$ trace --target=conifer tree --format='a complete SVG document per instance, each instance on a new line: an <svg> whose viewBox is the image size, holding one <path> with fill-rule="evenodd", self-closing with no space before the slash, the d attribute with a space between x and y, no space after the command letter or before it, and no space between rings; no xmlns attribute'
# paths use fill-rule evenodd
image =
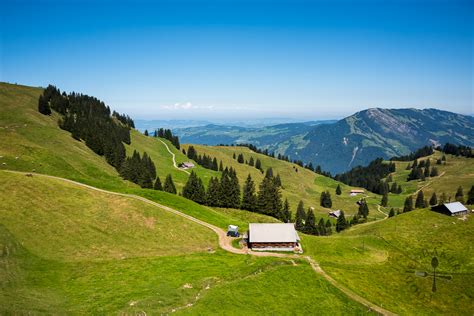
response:
<svg viewBox="0 0 474 316"><path fill-rule="evenodd" d="M389 212L388 217L391 217L395 216L395 212L393 208L391 208Z"/></svg>
<svg viewBox="0 0 474 316"><path fill-rule="evenodd" d="M236 159L236 155L234 151L233 155L233 159Z"/></svg>
<svg viewBox="0 0 474 316"><path fill-rule="evenodd" d="M364 198L360 202L360 203L358 211L358 215L364 218L367 218L369 211L368 206Z"/></svg>
<svg viewBox="0 0 474 316"><path fill-rule="evenodd" d="M420 190L417 195L417 197L415 203L415 208L423 208L425 207L424 196L423 192L424 191Z"/></svg>
<svg viewBox="0 0 474 316"><path fill-rule="evenodd" d="M147 129L145 129L144 134L144 136L149 136L149 133Z"/></svg>
<svg viewBox="0 0 474 316"><path fill-rule="evenodd" d="M307 212L306 218L304 226L303 231L308 234L316 235L318 231L316 226L314 213L312 209L309 209Z"/></svg>
<svg viewBox="0 0 474 316"><path fill-rule="evenodd" d="M257 158L255 165L255 168L259 170L262 170L261 162L260 159Z"/></svg>
<svg viewBox="0 0 474 316"><path fill-rule="evenodd" d="M347 227L347 222L345 218L344 211L341 211L341 213L337 219L336 226L336 231L339 232L340 232L346 229Z"/></svg>
<svg viewBox="0 0 474 316"><path fill-rule="evenodd" d="M386 180L386 182L392 182L393 180L393 179L391 174L389 174Z"/></svg>
<svg viewBox="0 0 474 316"><path fill-rule="evenodd" d="M472 186L471 187L471 188L468 193L468 198L466 202L467 204L472 205L474 204L474 185Z"/></svg>
<svg viewBox="0 0 474 316"><path fill-rule="evenodd" d="M431 168L430 177L434 177L438 176L438 171L436 167L433 167Z"/></svg>
<svg viewBox="0 0 474 316"><path fill-rule="evenodd" d="M51 115L51 109L47 99L42 95L40 95L38 102L38 110L41 114L46 115Z"/></svg>
<svg viewBox="0 0 474 316"><path fill-rule="evenodd" d="M257 197L255 191L255 185L253 180L252 179L250 174L249 174L243 186L243 190L241 208L247 210L251 211L255 211L257 206Z"/></svg>
<svg viewBox="0 0 474 316"><path fill-rule="evenodd" d="M237 161L240 163L244 163L244 157L242 153L241 152L238 156Z"/></svg>
<svg viewBox="0 0 474 316"><path fill-rule="evenodd" d="M222 161L220 161L219 166L219 170L221 173L224 169Z"/></svg>
<svg viewBox="0 0 474 316"><path fill-rule="evenodd" d="M401 185L398 185L397 194L401 194L402 193L402 189Z"/></svg>
<svg viewBox="0 0 474 316"><path fill-rule="evenodd" d="M173 181L172 176L169 174L168 174L165 180L165 183L163 189L164 191L169 193L176 194L177 192L176 188Z"/></svg>
<svg viewBox="0 0 474 316"><path fill-rule="evenodd" d="M206 204L210 206L220 206L219 196L220 194L220 186L219 179L217 178L211 177L209 181L208 188L206 194Z"/></svg>
<svg viewBox="0 0 474 316"><path fill-rule="evenodd" d="M464 197L463 190L462 186L459 186L456 192L455 197L456 201L463 203L464 203Z"/></svg>
<svg viewBox="0 0 474 316"><path fill-rule="evenodd" d="M230 168L229 174L230 176L230 190L228 193L229 195L230 207L235 208L239 208L241 203L241 198L239 181L235 170L236 169Z"/></svg>
<svg viewBox="0 0 474 316"><path fill-rule="evenodd" d="M325 224L326 228L326 233L327 235L331 235L332 233L332 224L330 220L328 219L327 219Z"/></svg>
<svg viewBox="0 0 474 316"><path fill-rule="evenodd" d="M277 174L277 175L274 179L274 183L277 187L281 187L282 186L281 179L279 174Z"/></svg>
<svg viewBox="0 0 474 316"><path fill-rule="evenodd" d="M410 163L408 163L406 168L404 169L406 170L410 170L412 167Z"/></svg>
<svg viewBox="0 0 474 316"><path fill-rule="evenodd" d="M394 194L397 194L398 190L398 187L396 182L393 182L390 189L390 192Z"/></svg>
<svg viewBox="0 0 474 316"><path fill-rule="evenodd" d="M438 202L437 197L435 192L434 191L429 201L429 205L433 206L438 204Z"/></svg>
<svg viewBox="0 0 474 316"><path fill-rule="evenodd" d="M198 177L194 171L192 171L184 187L183 188L182 195L186 198L198 203L203 204L205 203L206 199L205 189L201 179Z"/></svg>
<svg viewBox="0 0 474 316"><path fill-rule="evenodd" d="M341 195L342 194L342 190L341 189L340 184L338 184L336 190L336 195Z"/></svg>
<svg viewBox="0 0 474 316"><path fill-rule="evenodd" d="M285 201L283 205L282 218L281 217L282 222L286 223L290 223L291 221L291 213L289 203L287 199L285 199Z"/></svg>
<svg viewBox="0 0 474 316"><path fill-rule="evenodd" d="M304 227L304 223L306 219L306 213L305 213L303 201L300 201L297 207L295 223L295 229L301 231L303 231Z"/></svg>
<svg viewBox="0 0 474 316"><path fill-rule="evenodd" d="M425 178L430 177L430 169L427 165L427 167L425 167L424 172L424 176Z"/></svg>
<svg viewBox="0 0 474 316"><path fill-rule="evenodd" d="M159 177L157 175L156 181L155 179L154 187L152 187L156 190L163 191L163 189L161 181Z"/></svg>
<svg viewBox="0 0 474 316"><path fill-rule="evenodd" d="M408 212L413 210L413 199L411 195L409 196L407 196L407 198L405 200L403 212Z"/></svg>
<svg viewBox="0 0 474 316"><path fill-rule="evenodd" d="M267 169L265 175L265 177L269 178L273 178L273 170L271 167Z"/></svg>
<svg viewBox="0 0 474 316"><path fill-rule="evenodd" d="M332 202L331 197L329 191L323 191L321 194L320 201L320 205L326 208L331 208L332 206Z"/></svg>
<svg viewBox="0 0 474 316"><path fill-rule="evenodd" d="M388 195L386 194L384 194L381 201L381 206L386 207L388 204Z"/></svg>
<svg viewBox="0 0 474 316"><path fill-rule="evenodd" d="M251 166L254 166L255 162L254 163L254 158L251 156L248 163L250 167Z"/></svg>

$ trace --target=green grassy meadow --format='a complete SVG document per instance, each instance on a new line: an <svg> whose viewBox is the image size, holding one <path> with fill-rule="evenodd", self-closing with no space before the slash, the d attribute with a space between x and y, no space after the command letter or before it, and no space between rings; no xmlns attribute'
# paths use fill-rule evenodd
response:
<svg viewBox="0 0 474 316"><path fill-rule="evenodd" d="M83 143L75 140L66 132L58 128L56 114L49 117L39 114L35 108L42 89L0 83L0 314L167 314L171 313L208 314L294 315L299 314L343 315L366 314L368 309L356 303L311 269L306 260L230 254L218 248L217 237L212 231L185 219L135 199L98 192L59 180L36 175L30 177L5 170L43 173L73 180L107 190L138 195L173 208L224 229L230 224L239 225L242 233L250 222L270 222L276 220L263 215L232 209L210 208L165 192L143 189L119 177L117 172ZM400 315L471 315L474 308L474 236L474 220L471 214L462 219L449 217L422 208L381 221L357 225L341 233L323 237L300 234L305 255L313 257L328 274L338 282L369 301ZM313 173L296 165L257 154L243 147L217 147L195 146L199 154L205 153L236 169L241 185L249 172L258 184L264 176L258 170L232 159L233 153L261 159L264 170L270 167L282 177L283 197L289 198L293 213L300 198L317 212L316 218L327 215L328 210L319 207L319 196L324 189L331 192L334 209L342 209L349 215L357 211L356 201L361 197L349 197L350 187L342 185L343 195L335 196L336 181ZM474 181L473 160L447 155L447 165L437 166L442 176L421 181L406 182L406 162L396 162L397 170L392 176L403 188L402 195L390 195L386 212L392 207L402 207L405 197L423 186L427 199L433 191L453 196L458 186L463 185L465 195ZM188 175L172 167L171 156L160 140L132 131L132 144L126 148L129 155L134 150L150 153L161 179L171 173L179 189L184 185ZM432 278L429 274L433 255L439 257L437 292L432 292ZM369 194L370 217L383 218L383 214L376 210L381 196ZM197 167L196 172L205 180L220 173ZM188 161L184 155L168 143L178 162Z"/></svg>

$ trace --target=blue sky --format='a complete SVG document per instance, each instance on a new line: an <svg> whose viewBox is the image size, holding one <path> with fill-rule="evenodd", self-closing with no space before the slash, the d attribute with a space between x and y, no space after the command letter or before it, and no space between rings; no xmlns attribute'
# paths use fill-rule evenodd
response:
<svg viewBox="0 0 474 316"><path fill-rule="evenodd" d="M113 108L137 118L164 119L243 119L270 117L284 117L300 119L317 119L342 117L369 107L415 107L420 108L433 107L466 114L473 114L473 3L468 1L247 1L41 1L3 0L1 14L0 81L39 86L54 84L62 90L83 92L100 98Z"/></svg>

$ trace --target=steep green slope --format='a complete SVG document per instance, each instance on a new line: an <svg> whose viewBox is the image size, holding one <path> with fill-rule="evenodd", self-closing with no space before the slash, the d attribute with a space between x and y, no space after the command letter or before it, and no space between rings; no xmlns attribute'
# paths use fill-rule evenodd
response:
<svg viewBox="0 0 474 316"><path fill-rule="evenodd" d="M236 169L240 184L243 184L248 174L250 174L258 186L264 176L259 170L244 163L242 164L233 159L233 155L243 154L245 160L252 158L261 160L263 169L272 168L275 175L279 174L282 181L282 194L283 198L288 198L293 213L295 213L296 207L299 201L303 200L306 207L314 207L315 211L321 215L327 216L329 210L320 206L320 196L322 191L330 190L333 205L331 209L342 209L348 214L352 214L357 213L358 207L357 202L361 196L349 196L350 191L354 187L349 187L330 178L316 174L295 164L269 157L265 155L256 153L245 147L211 146L193 145L199 154L206 154L212 157L216 157L218 161L222 161L224 165ZM380 201L378 195L369 192L366 196L369 206L372 211L370 215L379 218L385 216L376 211L376 206ZM342 189L342 193L339 197L335 193L335 189L339 183ZM189 143L181 146L187 150L189 147Z"/></svg>

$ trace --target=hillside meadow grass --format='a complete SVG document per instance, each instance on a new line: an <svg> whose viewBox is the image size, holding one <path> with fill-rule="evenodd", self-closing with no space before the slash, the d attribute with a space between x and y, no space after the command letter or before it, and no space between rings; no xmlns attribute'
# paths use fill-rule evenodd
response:
<svg viewBox="0 0 474 316"><path fill-rule="evenodd" d="M326 307L325 314L340 314L344 312L365 314L365 308L353 302L314 273L305 260L278 258L265 258L227 253L217 248L217 238L212 231L185 219L134 199L98 192L59 180L36 176L30 177L20 174L0 172L0 290L0 314L42 313L49 314L133 314L144 312L148 314L166 314L174 311L198 313L221 310L224 299L227 314L258 314L262 312L252 301L251 296L255 296L259 302L266 302L265 313L295 314L317 310L316 300ZM308 275L302 282L299 278L301 274ZM299 292L303 283L305 292Z"/></svg>
<svg viewBox="0 0 474 316"><path fill-rule="evenodd" d="M369 192L362 196L350 196L350 190L355 188L346 185L324 176L322 176L292 163L269 157L265 155L256 153L246 147L234 146L215 146L193 145L198 154L206 154L216 158L218 161L222 161L224 166L232 167L236 170L241 186L245 181L246 177L250 174L255 182L258 190L258 186L265 175L256 168L244 163L238 163L236 159L233 159L233 155L243 154L245 162L252 158L261 160L263 171L272 168L275 176L279 174L282 181L282 197L288 199L293 215L296 213L296 207L301 199L304 203L306 208L313 207L317 216L322 216L327 217L329 211L339 209L344 210L347 215L352 215L358 212L358 205L355 203L362 197L366 197L369 207L372 211L369 216L376 218L383 218L384 215L376 211L377 205L380 201L381 197L375 194ZM331 209L324 208L320 206L320 196L322 192L327 190L330 192L333 204ZM336 195L335 191L338 184L341 185L342 193L340 196ZM185 143L182 147L187 151L190 145Z"/></svg>
<svg viewBox="0 0 474 316"><path fill-rule="evenodd" d="M470 215L463 219L443 215L424 209L420 209L378 222L354 226L348 230L328 238L324 237L302 236L305 253L313 256L334 279L368 300L391 311L401 314L431 314L470 315L474 309L474 238L472 234L474 227L474 218ZM418 276L424 272L432 273L431 262L433 256L437 257L439 261L437 284L437 292L432 292L432 275Z"/></svg>

